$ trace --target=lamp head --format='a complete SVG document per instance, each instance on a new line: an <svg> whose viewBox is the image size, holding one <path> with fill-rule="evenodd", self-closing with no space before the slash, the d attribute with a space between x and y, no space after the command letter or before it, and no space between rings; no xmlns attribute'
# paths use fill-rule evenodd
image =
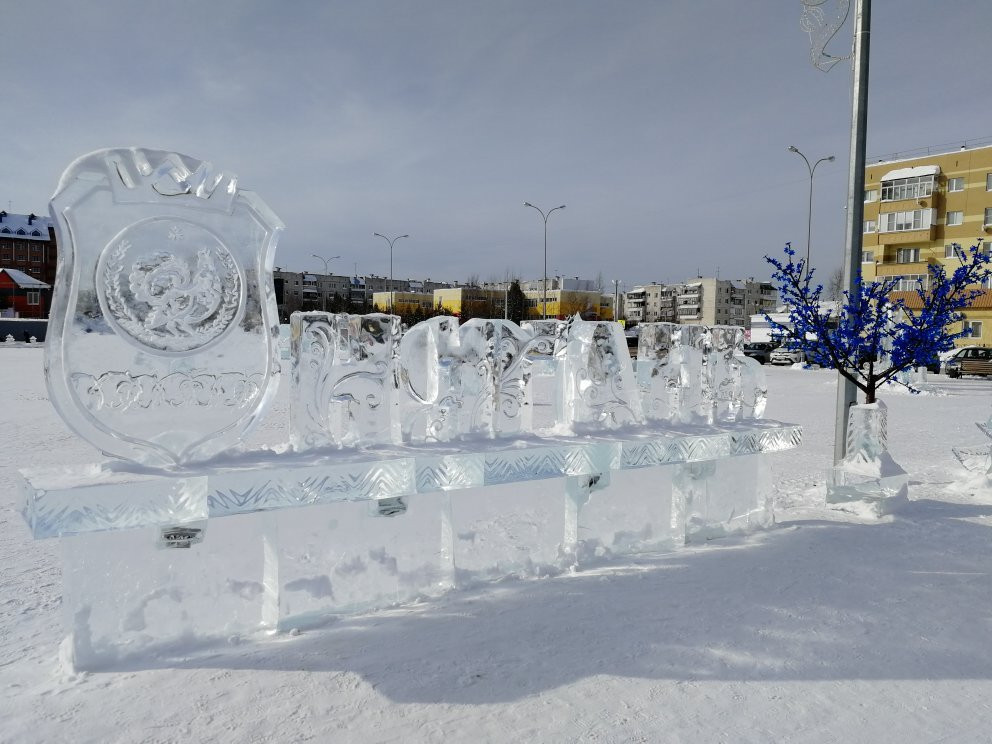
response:
<svg viewBox="0 0 992 744"><path fill-rule="evenodd" d="M796 153L799 153L799 150L793 145L788 146L788 151Z"/></svg>
<svg viewBox="0 0 992 744"><path fill-rule="evenodd" d="M525 201L523 206L532 207L535 206L530 203Z"/></svg>
<svg viewBox="0 0 992 744"><path fill-rule="evenodd" d="M835 156L832 155L828 157L827 160L831 162L835 161Z"/></svg>

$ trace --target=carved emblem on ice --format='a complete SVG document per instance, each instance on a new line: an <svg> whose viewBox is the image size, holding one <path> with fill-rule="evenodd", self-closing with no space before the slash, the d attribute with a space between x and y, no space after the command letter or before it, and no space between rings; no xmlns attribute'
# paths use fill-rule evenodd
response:
<svg viewBox="0 0 992 744"><path fill-rule="evenodd" d="M169 467L201 461L238 446L266 410L278 384L277 316L271 270L281 222L255 194L238 188L236 176L190 156L135 147L96 151L75 161L64 173L50 204L60 251L46 350L46 380L53 405L75 431L107 454L154 466Z"/></svg>
<svg viewBox="0 0 992 744"><path fill-rule="evenodd" d="M152 220L129 227L105 250L98 273L98 291L105 315L122 331L140 344L162 351L186 352L203 347L223 334L234 322L243 298L241 277L231 254L218 238L199 226L187 223L181 226L170 220ZM165 241L169 242L169 251L159 249Z"/></svg>

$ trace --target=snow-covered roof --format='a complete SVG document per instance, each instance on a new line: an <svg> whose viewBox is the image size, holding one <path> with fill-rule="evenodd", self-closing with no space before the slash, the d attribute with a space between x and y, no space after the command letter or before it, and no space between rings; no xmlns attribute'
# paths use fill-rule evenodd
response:
<svg viewBox="0 0 992 744"><path fill-rule="evenodd" d="M26 239L30 239L47 241L49 237L49 227L52 223L49 217L43 217L0 212L0 239L8 236Z"/></svg>
<svg viewBox="0 0 992 744"><path fill-rule="evenodd" d="M6 273L14 282L17 286L23 289L51 289L50 285L24 272L14 269L4 268L0 267L0 271Z"/></svg>
<svg viewBox="0 0 992 744"><path fill-rule="evenodd" d="M926 165L896 169L885 173L880 179L880 181L886 181L898 179L932 175L936 175L940 173L940 167L937 165Z"/></svg>

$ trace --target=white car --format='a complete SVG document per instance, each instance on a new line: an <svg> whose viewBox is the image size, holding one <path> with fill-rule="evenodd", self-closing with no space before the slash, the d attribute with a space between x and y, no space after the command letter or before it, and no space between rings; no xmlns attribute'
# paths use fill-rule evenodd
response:
<svg viewBox="0 0 992 744"><path fill-rule="evenodd" d="M770 363L774 365L790 365L798 363L805 363L806 360L804 352L800 350L791 350L785 347L780 347L771 352Z"/></svg>

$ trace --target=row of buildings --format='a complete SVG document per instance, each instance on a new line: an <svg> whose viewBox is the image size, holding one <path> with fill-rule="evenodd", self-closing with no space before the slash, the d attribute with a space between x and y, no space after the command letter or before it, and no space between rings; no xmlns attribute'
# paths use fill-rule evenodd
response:
<svg viewBox="0 0 992 744"><path fill-rule="evenodd" d="M967 248L980 238L992 238L992 144L882 159L867 166L865 176L862 270L863 279L892 278L910 307L920 302L912 291L920 280L927 281L928 266L940 264L950 273L957 264L956 243ZM644 284L616 296L587 280L557 277L549 280L546 297L541 279L522 283L527 317L563 317L581 313L584 317L607 319L618 317L635 322L659 321L748 326L750 316L774 308L778 298L771 283L700 278L676 284ZM441 306L457 315L478 304L497 317L505 311L509 286L506 282L466 286L443 282L398 280L372 275L360 277L275 271L276 294L283 316L299 309L362 309L391 307L399 314ZM0 314L47 318L56 269L57 247L53 227L49 218L0 212ZM966 311L961 323L971 332L967 342L992 346L992 290L979 297Z"/></svg>
<svg viewBox="0 0 992 744"><path fill-rule="evenodd" d="M403 279L391 279L374 275L360 276L289 272L277 268L274 274L276 294L281 316L285 318L295 310L354 308L393 310L396 314L409 315L418 310L427 312L439 307L457 316L487 314L502 318L506 311L511 283L507 281L464 284ZM573 316L577 313L589 319L614 319L614 296L600 291L592 280L557 276L548 278L545 310L543 280L520 282L524 297L525 315L530 318Z"/></svg>
<svg viewBox="0 0 992 744"><path fill-rule="evenodd" d="M623 312L628 322L665 322L749 327L751 315L773 311L778 303L778 294L773 284L750 279L742 281L700 277L694 280L675 284L653 284L637 286L625 293Z"/></svg>

